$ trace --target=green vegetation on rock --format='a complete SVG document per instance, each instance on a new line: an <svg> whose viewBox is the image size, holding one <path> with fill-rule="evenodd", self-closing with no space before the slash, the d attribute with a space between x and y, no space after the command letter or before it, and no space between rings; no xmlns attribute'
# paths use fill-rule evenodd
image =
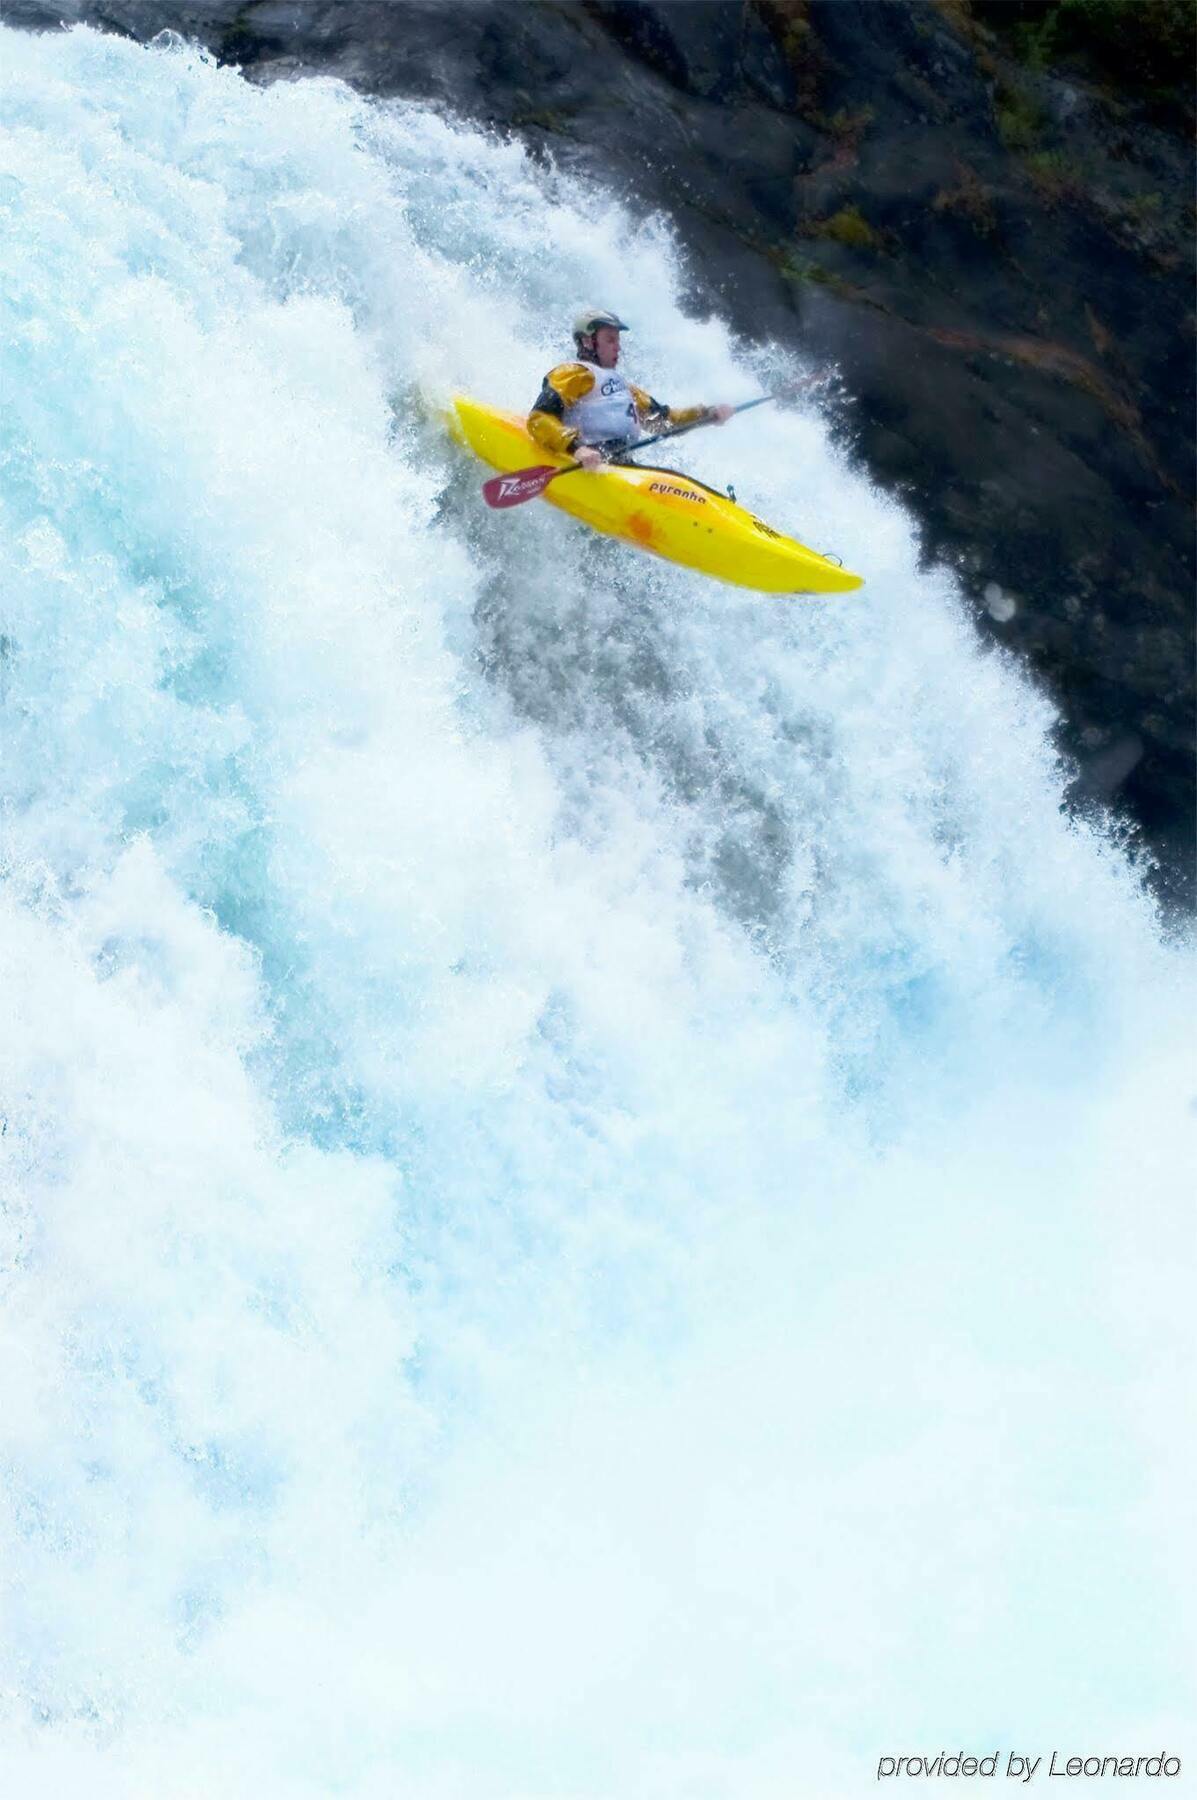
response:
<svg viewBox="0 0 1197 1800"><path fill-rule="evenodd" d="M1039 73L1074 58L1087 59L1111 87L1152 100L1174 97L1191 106L1193 69L1197 58L1197 9L1192 0L973 0L972 15L999 34L1024 66Z"/></svg>
<svg viewBox="0 0 1197 1800"><path fill-rule="evenodd" d="M1056 201L1077 197L1085 191L1085 172L1076 159L1059 150L1042 150L1027 156L1025 165L1033 183L1042 197L1050 201Z"/></svg>
<svg viewBox="0 0 1197 1800"><path fill-rule="evenodd" d="M778 256L771 257L784 279L798 287L808 284L824 288L842 297L849 297L854 292L850 284L812 259L800 256L791 250Z"/></svg>
<svg viewBox="0 0 1197 1800"><path fill-rule="evenodd" d="M814 235L821 236L851 247L875 250L882 248L883 239L855 205L844 207L826 219L816 222L811 228Z"/></svg>
<svg viewBox="0 0 1197 1800"><path fill-rule="evenodd" d="M992 192L979 178L975 170L965 164L958 164L959 182L955 187L941 189L932 200L932 210L938 214L947 214L967 221L979 236L988 237L995 235L998 223L993 204Z"/></svg>
<svg viewBox="0 0 1197 1800"><path fill-rule="evenodd" d="M1029 150L1037 141L1046 123L1044 112L1034 99L1020 90L1005 84L999 89L995 107L995 119L999 133L1008 148L1017 151Z"/></svg>

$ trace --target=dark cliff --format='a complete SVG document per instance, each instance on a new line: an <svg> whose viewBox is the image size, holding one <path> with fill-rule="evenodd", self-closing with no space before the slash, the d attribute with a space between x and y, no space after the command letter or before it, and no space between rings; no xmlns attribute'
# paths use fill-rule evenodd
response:
<svg viewBox="0 0 1197 1800"><path fill-rule="evenodd" d="M921 524L926 553L956 565L975 602L979 629L1022 654L1063 707L1062 743L1077 764L1076 804L1110 803L1161 858L1160 888L1175 901L1192 897L1194 829L1193 556L1192 10L1170 0L867 0L229 0L6 0L4 22L39 27L80 19L147 39L165 27L187 32L258 80L330 71L373 93L423 97L505 130L619 188L633 205L668 208L689 250L694 303L717 305L746 336L788 338L839 364L854 398L842 426L876 480L898 491Z"/></svg>

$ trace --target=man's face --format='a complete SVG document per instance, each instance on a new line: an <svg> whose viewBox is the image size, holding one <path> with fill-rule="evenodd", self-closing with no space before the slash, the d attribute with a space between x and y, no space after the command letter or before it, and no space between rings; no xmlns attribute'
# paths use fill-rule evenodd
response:
<svg viewBox="0 0 1197 1800"><path fill-rule="evenodd" d="M620 333L615 327L600 324L596 329L594 336L596 359L600 367L610 369L616 366L620 353Z"/></svg>

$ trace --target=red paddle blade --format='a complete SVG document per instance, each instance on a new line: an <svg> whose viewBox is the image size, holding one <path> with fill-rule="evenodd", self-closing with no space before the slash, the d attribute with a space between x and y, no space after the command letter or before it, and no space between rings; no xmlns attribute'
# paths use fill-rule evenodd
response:
<svg viewBox="0 0 1197 1800"><path fill-rule="evenodd" d="M524 469L490 479L483 484L482 491L488 506L500 509L518 505L539 495L554 477L564 471L560 467L543 465Z"/></svg>

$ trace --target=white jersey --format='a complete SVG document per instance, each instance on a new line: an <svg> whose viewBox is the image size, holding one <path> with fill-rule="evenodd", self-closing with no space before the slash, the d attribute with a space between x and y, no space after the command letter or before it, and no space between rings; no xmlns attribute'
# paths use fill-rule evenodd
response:
<svg viewBox="0 0 1197 1800"><path fill-rule="evenodd" d="M635 439L640 436L640 426L634 398L629 385L618 371L594 366L593 371L595 379L593 389L565 411L562 420L567 427L578 430L582 444L595 444L613 440Z"/></svg>

